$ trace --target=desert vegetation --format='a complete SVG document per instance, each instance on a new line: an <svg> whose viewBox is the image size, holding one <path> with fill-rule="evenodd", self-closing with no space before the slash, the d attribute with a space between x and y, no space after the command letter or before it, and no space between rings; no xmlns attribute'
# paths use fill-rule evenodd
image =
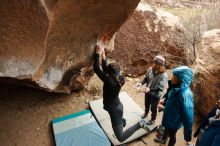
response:
<svg viewBox="0 0 220 146"><path fill-rule="evenodd" d="M182 22L184 31L181 33L177 35L169 34L172 36L169 36L175 38L176 42L180 44L186 46L183 48L188 48L187 52L189 59L189 60L193 60L196 58L197 54L197 49L199 49L198 45L204 32L214 29L216 29L220 28L220 2L214 1L210 2L202 1L196 1L198 2L193 1L173 0L172 3L169 3L163 7L163 9L179 17L180 21Z"/></svg>

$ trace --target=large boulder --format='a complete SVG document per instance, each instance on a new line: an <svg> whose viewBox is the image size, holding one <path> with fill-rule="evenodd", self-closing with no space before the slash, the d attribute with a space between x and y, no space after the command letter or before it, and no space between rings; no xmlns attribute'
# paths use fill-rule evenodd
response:
<svg viewBox="0 0 220 146"><path fill-rule="evenodd" d="M168 64L172 67L180 65L187 64L186 55L184 45L179 43L177 39L179 34L182 34L184 30L178 18L170 13L161 10L151 6L144 2L140 2L138 6L132 17L122 26L116 36L115 41L115 51L110 53L110 57L118 61L123 66L125 74L129 76L135 77L144 74L149 66L151 66L154 55L160 54L166 58Z"/></svg>
<svg viewBox="0 0 220 146"><path fill-rule="evenodd" d="M220 96L220 29L215 29L204 33L200 46L197 50L197 58L194 67L195 72L194 89L195 103L196 107L201 114L206 115L211 109L215 104L215 103Z"/></svg>
<svg viewBox="0 0 220 146"><path fill-rule="evenodd" d="M13 79L22 83L52 91L59 92L69 92L73 90L81 89L88 80L91 73L91 65L94 46L100 37L107 34L109 39L105 44L109 49L113 49L113 38L114 34L120 27L132 14L138 4L139 0L69 0L62 1L54 0L0 0L0 73L1 81L9 82Z"/></svg>

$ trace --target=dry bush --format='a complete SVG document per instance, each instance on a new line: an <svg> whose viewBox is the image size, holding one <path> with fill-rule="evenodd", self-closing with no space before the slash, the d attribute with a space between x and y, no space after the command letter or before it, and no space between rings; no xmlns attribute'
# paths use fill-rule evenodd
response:
<svg viewBox="0 0 220 146"><path fill-rule="evenodd" d="M197 56L196 51L197 47L204 32L214 29L219 29L220 27L220 3L214 3L205 7L199 6L201 7L197 6L192 8L183 7L185 8L174 8L170 7L165 9L175 15L179 17L182 23L184 28L184 32L176 35L172 34L171 35L176 42L185 46L184 48L188 48L187 53L193 61Z"/></svg>

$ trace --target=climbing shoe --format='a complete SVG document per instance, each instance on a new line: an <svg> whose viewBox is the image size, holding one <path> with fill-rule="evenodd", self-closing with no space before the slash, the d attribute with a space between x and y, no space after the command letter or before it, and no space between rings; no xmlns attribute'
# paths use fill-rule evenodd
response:
<svg viewBox="0 0 220 146"><path fill-rule="evenodd" d="M126 119L122 118L123 126L124 128L126 125Z"/></svg>
<svg viewBox="0 0 220 146"><path fill-rule="evenodd" d="M147 113L146 112L140 116L142 117L140 118L145 119L143 118L147 117Z"/></svg>
<svg viewBox="0 0 220 146"><path fill-rule="evenodd" d="M147 125L147 122L143 119L142 118L139 122L141 128L145 129L146 131L150 132L150 130Z"/></svg>
<svg viewBox="0 0 220 146"><path fill-rule="evenodd" d="M160 137L161 138L157 137L153 140L158 143L165 144L166 142L166 140Z"/></svg>
<svg viewBox="0 0 220 146"><path fill-rule="evenodd" d="M155 121L153 120L149 120L147 123L147 125L151 125L155 123Z"/></svg>

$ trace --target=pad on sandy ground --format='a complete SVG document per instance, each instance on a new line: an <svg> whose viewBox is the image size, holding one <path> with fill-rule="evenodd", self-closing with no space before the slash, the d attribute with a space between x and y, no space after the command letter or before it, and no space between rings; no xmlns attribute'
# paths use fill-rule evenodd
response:
<svg viewBox="0 0 220 146"><path fill-rule="evenodd" d="M90 102L90 106L96 118L100 124L111 141L114 145L118 145L129 142L138 138L144 135L149 133L156 128L156 125L154 124L148 127L149 129L149 131L147 131L143 129L142 128L137 131L129 138L125 141L121 143L118 141L114 135L114 134L111 123L109 114L103 109L103 99L98 99L100 100L95 100ZM119 95L120 100L123 104L124 110L124 114L123 116L126 120L126 126L124 129L124 130L128 128L138 122L141 118L141 116L144 112L129 96L126 92L121 92ZM149 119L145 118L146 121L149 121Z"/></svg>
<svg viewBox="0 0 220 146"><path fill-rule="evenodd" d="M89 110L85 110L80 112L69 115L55 119L52 122L53 129L55 137L56 145L57 146L111 146L111 144L109 140L102 129L101 128L96 121Z"/></svg>

